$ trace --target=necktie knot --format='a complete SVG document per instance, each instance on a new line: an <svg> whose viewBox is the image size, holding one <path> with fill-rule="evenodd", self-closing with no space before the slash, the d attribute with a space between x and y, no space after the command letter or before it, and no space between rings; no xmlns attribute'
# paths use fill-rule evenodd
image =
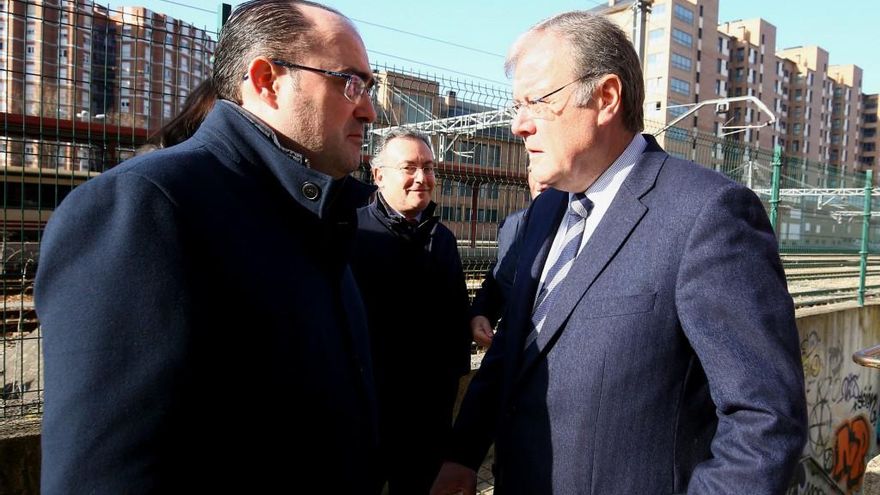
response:
<svg viewBox="0 0 880 495"><path fill-rule="evenodd" d="M572 194L572 198L570 202L570 213L576 214L580 218L587 218L590 214L593 207L593 202L583 193Z"/></svg>

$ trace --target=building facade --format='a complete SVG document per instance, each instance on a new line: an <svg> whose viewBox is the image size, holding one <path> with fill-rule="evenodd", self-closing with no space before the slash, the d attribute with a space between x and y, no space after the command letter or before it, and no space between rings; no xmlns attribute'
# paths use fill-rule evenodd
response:
<svg viewBox="0 0 880 495"><path fill-rule="evenodd" d="M860 168L860 140L862 69L855 65L829 65L829 52L817 46L778 48L776 26L761 18L718 22L718 0L655 0L647 17L643 65L646 89L646 118L650 127L659 128L693 108L694 104L724 98L755 97L765 104L777 119L770 124L770 116L750 102L733 101L726 105L707 105L676 125L677 129L663 137L664 144L673 149L669 142L699 131L726 138L739 144L769 151L780 145L788 158L827 163L846 172ZM594 8L594 12L608 16L636 39L635 30L639 29L632 0L609 0L608 4Z"/></svg>
<svg viewBox="0 0 880 495"><path fill-rule="evenodd" d="M210 75L214 42L207 31L147 9L127 7L114 11L88 0L0 0L0 121L4 127L0 137L0 173L3 183L2 198L5 209L0 225L4 240L35 240L55 205L75 186L132 155L135 148L177 112L190 90Z"/></svg>

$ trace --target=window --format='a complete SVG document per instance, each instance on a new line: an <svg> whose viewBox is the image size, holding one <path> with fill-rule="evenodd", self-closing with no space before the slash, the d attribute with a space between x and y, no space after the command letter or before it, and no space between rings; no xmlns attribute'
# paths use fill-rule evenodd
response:
<svg viewBox="0 0 880 495"><path fill-rule="evenodd" d="M684 105L672 104L667 109L669 115L671 119L675 119L688 111L688 107Z"/></svg>
<svg viewBox="0 0 880 495"><path fill-rule="evenodd" d="M673 9L674 17L683 22L688 24L692 24L694 19L694 15L692 11L679 4L675 4Z"/></svg>
<svg viewBox="0 0 880 495"><path fill-rule="evenodd" d="M446 221L454 221L454 216L455 208L448 206L443 206L441 209L441 220Z"/></svg>
<svg viewBox="0 0 880 495"><path fill-rule="evenodd" d="M460 141L453 152L451 148L446 152L445 161L481 165L494 168L500 166L500 146L491 144Z"/></svg>
<svg viewBox="0 0 880 495"><path fill-rule="evenodd" d="M693 44L693 39L692 35L678 29L673 28L672 35L673 40L681 45L686 47L691 48Z"/></svg>
<svg viewBox="0 0 880 495"><path fill-rule="evenodd" d="M660 70L661 66L663 62L663 53L652 53L647 56L647 67L652 70Z"/></svg>
<svg viewBox="0 0 880 495"><path fill-rule="evenodd" d="M685 95L690 95L690 83L673 77L674 78L670 78L670 87L672 91Z"/></svg>
<svg viewBox="0 0 880 495"><path fill-rule="evenodd" d="M408 93L403 97L395 95L394 102L402 105L401 114L402 121L399 123L410 123L419 122L432 119L432 98L428 95L412 94Z"/></svg>
<svg viewBox="0 0 880 495"><path fill-rule="evenodd" d="M651 14L653 18L660 18L664 16L666 12L666 4L656 4L652 6Z"/></svg>
<svg viewBox="0 0 880 495"><path fill-rule="evenodd" d="M453 181L448 179L444 179L446 180L442 180L441 187L441 195L446 196L451 196L453 188Z"/></svg>
<svg viewBox="0 0 880 495"><path fill-rule="evenodd" d="M122 49L121 53L123 58L131 58L131 45L128 43L123 43L122 45Z"/></svg>
<svg viewBox="0 0 880 495"><path fill-rule="evenodd" d="M692 67L692 63L691 59L687 57L674 52L672 52L671 57L671 65L676 68L686 71L690 71Z"/></svg>
<svg viewBox="0 0 880 495"><path fill-rule="evenodd" d="M664 38L665 32L663 28L654 29L649 31L648 36L648 42L658 42Z"/></svg>

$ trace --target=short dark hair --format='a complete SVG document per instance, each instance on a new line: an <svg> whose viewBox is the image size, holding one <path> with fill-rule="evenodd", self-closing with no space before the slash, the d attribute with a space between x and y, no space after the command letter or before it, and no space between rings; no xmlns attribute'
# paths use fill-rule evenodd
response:
<svg viewBox="0 0 880 495"><path fill-rule="evenodd" d="M545 32L556 34L569 43L573 58L572 63L575 74L585 76L576 95L577 105L582 106L587 105L593 95L599 77L609 74L617 75L621 79L622 89L622 116L625 127L632 132L641 132L644 127L644 102L645 94L641 63L633 46L622 29L607 18L584 11L572 11L560 14L540 22L530 29L528 33ZM509 56L505 66L509 74L515 67L523 46L516 46L517 50Z"/></svg>
<svg viewBox="0 0 880 495"><path fill-rule="evenodd" d="M297 54L305 52L312 48L314 44L312 33L314 25L300 10L300 6L310 6L322 9L344 17L341 13L330 7L314 2L302 0L251 0L239 5L234 11L222 29L215 52L213 76L214 86L219 97L241 103L240 86L247 69L247 65L255 57L262 55L272 59L298 60Z"/></svg>
<svg viewBox="0 0 880 495"><path fill-rule="evenodd" d="M383 159L382 154L390 142L396 139L411 139L421 141L433 152L431 141L428 135L418 130L404 127L399 127L390 131L379 139L374 151L372 160L370 162L373 169L383 166Z"/></svg>

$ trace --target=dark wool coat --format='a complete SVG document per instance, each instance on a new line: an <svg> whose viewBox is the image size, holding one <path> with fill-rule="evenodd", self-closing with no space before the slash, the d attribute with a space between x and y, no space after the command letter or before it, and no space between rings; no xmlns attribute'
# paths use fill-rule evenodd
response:
<svg viewBox="0 0 880 495"><path fill-rule="evenodd" d="M317 494L331 486L334 493L371 493L378 437L375 395L365 320L360 297L347 263L354 232L356 206L364 204L370 188L350 178L336 181L304 166L300 156L281 148L273 134L234 104L220 100L193 138L183 144L134 158L75 189L54 213L45 232L36 284L36 306L43 327L45 362L45 407L42 442L42 488L44 493L96 493L267 492L275 490Z"/></svg>

